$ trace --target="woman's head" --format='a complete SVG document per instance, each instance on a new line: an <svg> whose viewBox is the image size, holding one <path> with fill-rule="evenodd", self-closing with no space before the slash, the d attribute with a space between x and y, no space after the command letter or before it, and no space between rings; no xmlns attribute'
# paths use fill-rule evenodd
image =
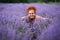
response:
<svg viewBox="0 0 60 40"><path fill-rule="evenodd" d="M34 6L28 6L26 10L28 14L29 17L31 18L35 18L36 14L36 7Z"/></svg>

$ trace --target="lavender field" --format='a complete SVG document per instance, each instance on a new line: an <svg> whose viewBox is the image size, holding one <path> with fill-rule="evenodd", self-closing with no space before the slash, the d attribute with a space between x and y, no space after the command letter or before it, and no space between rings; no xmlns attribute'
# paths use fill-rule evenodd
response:
<svg viewBox="0 0 60 40"><path fill-rule="evenodd" d="M60 40L60 4L38 4L38 3L31 3L31 4L26 4L26 3L0 3L0 40L22 40L22 39L24 40L23 37L22 33L17 30L20 27L20 19L21 17L27 15L26 8L27 6L32 5L36 6L36 9L37 9L36 14L43 17L45 17L49 19L51 23L47 26L48 28L46 30L44 30L44 32L42 32L42 34L40 36L38 36L38 40ZM21 30L20 28L19 30ZM26 36L26 35L25 35ZM22 39L21 38L22 38Z"/></svg>

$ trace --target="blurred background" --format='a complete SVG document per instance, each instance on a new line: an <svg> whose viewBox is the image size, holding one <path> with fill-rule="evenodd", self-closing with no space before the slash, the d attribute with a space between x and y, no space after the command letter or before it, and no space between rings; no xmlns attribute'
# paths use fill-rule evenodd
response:
<svg viewBox="0 0 60 40"><path fill-rule="evenodd" d="M0 0L1 3L59 3L60 1L60 0Z"/></svg>
<svg viewBox="0 0 60 40"><path fill-rule="evenodd" d="M19 31L21 31L21 27L20 29L18 28L22 26L20 26L20 17L25 16L27 14L26 11L26 7L30 5L34 5L36 8L37 9L36 14L40 16L45 17L52 20L50 20L51 22L51 24L48 23L47 25L48 29L47 30L43 30L45 31L40 35L42 36L38 37L39 39L43 40L47 39L45 40L60 40L60 0L0 0L0 40L21 40L21 37L23 40L23 35L20 34L23 34ZM28 34L27 33L27 35L28 35ZM26 36L25 35L25 37L26 37Z"/></svg>

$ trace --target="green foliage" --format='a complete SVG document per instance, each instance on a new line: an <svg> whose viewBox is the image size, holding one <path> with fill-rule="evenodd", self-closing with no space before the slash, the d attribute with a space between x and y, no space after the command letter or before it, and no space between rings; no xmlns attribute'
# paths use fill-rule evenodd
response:
<svg viewBox="0 0 60 40"><path fill-rule="evenodd" d="M56 3L60 2L60 0L0 0L0 3L45 3L54 2L52 3L56 2L58 2Z"/></svg>

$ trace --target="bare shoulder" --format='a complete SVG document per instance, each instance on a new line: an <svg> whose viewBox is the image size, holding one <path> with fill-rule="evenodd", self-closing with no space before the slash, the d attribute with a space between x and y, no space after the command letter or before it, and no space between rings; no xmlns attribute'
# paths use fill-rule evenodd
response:
<svg viewBox="0 0 60 40"><path fill-rule="evenodd" d="M48 19L49 18L45 18L41 16L37 15L36 14L36 19L43 20L47 21Z"/></svg>
<svg viewBox="0 0 60 40"><path fill-rule="evenodd" d="M21 20L23 20L27 18L29 16L25 16L21 17Z"/></svg>
<svg viewBox="0 0 60 40"><path fill-rule="evenodd" d="M47 24L45 25L50 24L52 23L51 20L52 19L42 17L37 15L36 18L42 22L43 22L43 21Z"/></svg>

